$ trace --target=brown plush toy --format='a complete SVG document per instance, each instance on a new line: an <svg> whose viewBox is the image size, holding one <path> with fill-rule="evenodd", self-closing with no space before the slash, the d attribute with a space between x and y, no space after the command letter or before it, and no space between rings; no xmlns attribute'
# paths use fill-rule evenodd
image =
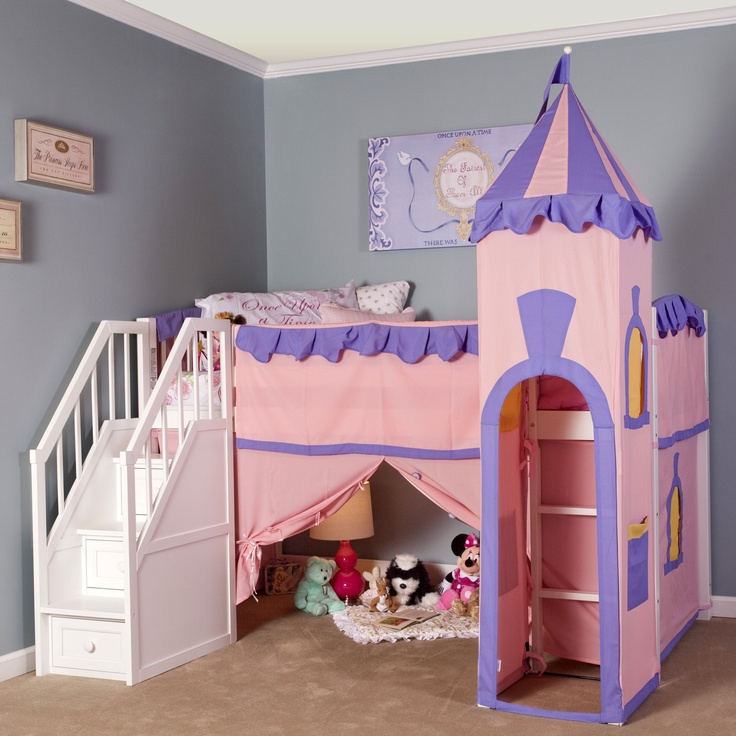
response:
<svg viewBox="0 0 736 736"><path fill-rule="evenodd" d="M470 595L466 603L458 599L454 600L451 605L451 609L456 615L463 616L470 616L474 621L479 621L479 590L477 587Z"/></svg>
<svg viewBox="0 0 736 736"><path fill-rule="evenodd" d="M391 596L387 580L379 577L375 582L377 596L371 600L369 607L371 611L386 613L392 613L396 611L398 607L397 603Z"/></svg>

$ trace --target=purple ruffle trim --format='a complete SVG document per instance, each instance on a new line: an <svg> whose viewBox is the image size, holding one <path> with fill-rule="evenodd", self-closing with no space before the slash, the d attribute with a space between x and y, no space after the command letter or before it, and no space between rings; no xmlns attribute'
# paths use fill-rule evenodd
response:
<svg viewBox="0 0 736 736"><path fill-rule="evenodd" d="M668 295L657 299L653 302L656 312L657 331L661 339L666 337L668 333L674 335L688 327L694 329L696 335L700 337L704 335L706 331L705 319L703 310L696 305L680 295Z"/></svg>
<svg viewBox="0 0 736 736"><path fill-rule="evenodd" d="M611 232L621 239L629 239L639 227L647 237L660 241L662 237L653 208L638 201L631 201L616 194L560 194L529 198L498 200L481 199L476 204L476 212L470 236L471 242L477 243L490 232L509 229L520 236L528 232L536 216L542 216L550 221L562 223L572 232L579 233L589 223Z"/></svg>
<svg viewBox="0 0 736 736"><path fill-rule="evenodd" d="M202 310L198 307L190 307L160 314L155 316L158 340L163 341L177 336L186 318L199 318Z"/></svg>
<svg viewBox="0 0 736 736"><path fill-rule="evenodd" d="M461 353L478 354L478 334L477 323L463 323L435 326L421 326L415 323L411 326L380 323L361 323L327 328L299 327L282 328L274 327L242 326L237 332L235 342L238 349L247 352L260 362L268 362L273 354L292 355L297 361L317 354L332 362L337 362L343 350L352 350L364 355L387 353L395 355L407 364L415 363L426 355L436 355L446 362Z"/></svg>

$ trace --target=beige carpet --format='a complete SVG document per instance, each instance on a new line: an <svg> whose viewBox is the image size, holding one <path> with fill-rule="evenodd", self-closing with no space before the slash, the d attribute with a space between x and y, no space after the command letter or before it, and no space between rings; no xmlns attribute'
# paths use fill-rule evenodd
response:
<svg viewBox="0 0 736 736"><path fill-rule="evenodd" d="M316 618L294 609L290 596L260 597L260 603L250 600L239 607L239 639L238 643L133 687L117 682L52 675L40 677L30 674L0 683L0 735L5 736L230 736L245 736L387 734L391 736L489 734L508 736L548 736L609 733L606 726L521 716L476 707L477 639L447 639L359 645L339 631L330 617ZM625 727L625 735L683 736L736 734L736 619L716 619L695 624L663 665L662 684L635 713ZM578 686L588 690L591 682L543 677L545 694L555 702ZM525 692L519 698L538 697Z"/></svg>

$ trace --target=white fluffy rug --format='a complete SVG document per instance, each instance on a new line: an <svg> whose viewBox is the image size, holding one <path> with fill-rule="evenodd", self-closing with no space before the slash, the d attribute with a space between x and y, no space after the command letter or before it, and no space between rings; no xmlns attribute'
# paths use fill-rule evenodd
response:
<svg viewBox="0 0 736 736"><path fill-rule="evenodd" d="M448 610L429 620L413 624L401 630L387 628L377 623L381 619L385 618L386 614L371 611L363 605L349 607L332 615L335 624L343 633L358 643L365 644L386 641L394 642L411 639L429 640L440 638L477 638L479 634L479 624L469 617L457 615ZM401 610L416 609L416 606L398 610L397 615L401 615Z"/></svg>

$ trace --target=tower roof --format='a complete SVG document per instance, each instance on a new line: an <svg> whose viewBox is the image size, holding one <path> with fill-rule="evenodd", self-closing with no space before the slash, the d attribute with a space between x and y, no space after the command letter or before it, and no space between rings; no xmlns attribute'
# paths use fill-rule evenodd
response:
<svg viewBox="0 0 736 736"><path fill-rule="evenodd" d="M476 203L470 239L475 244L491 231L509 229L518 234L527 233L537 215L563 224L573 232L581 232L587 222L608 230L623 239L630 238L639 227L651 238L661 241L661 234L654 210L630 178L601 136L583 108L570 83L570 56L566 53L560 59L548 83L542 108L536 123L514 156L488 190ZM553 84L563 84L561 92L548 109L550 91Z"/></svg>

